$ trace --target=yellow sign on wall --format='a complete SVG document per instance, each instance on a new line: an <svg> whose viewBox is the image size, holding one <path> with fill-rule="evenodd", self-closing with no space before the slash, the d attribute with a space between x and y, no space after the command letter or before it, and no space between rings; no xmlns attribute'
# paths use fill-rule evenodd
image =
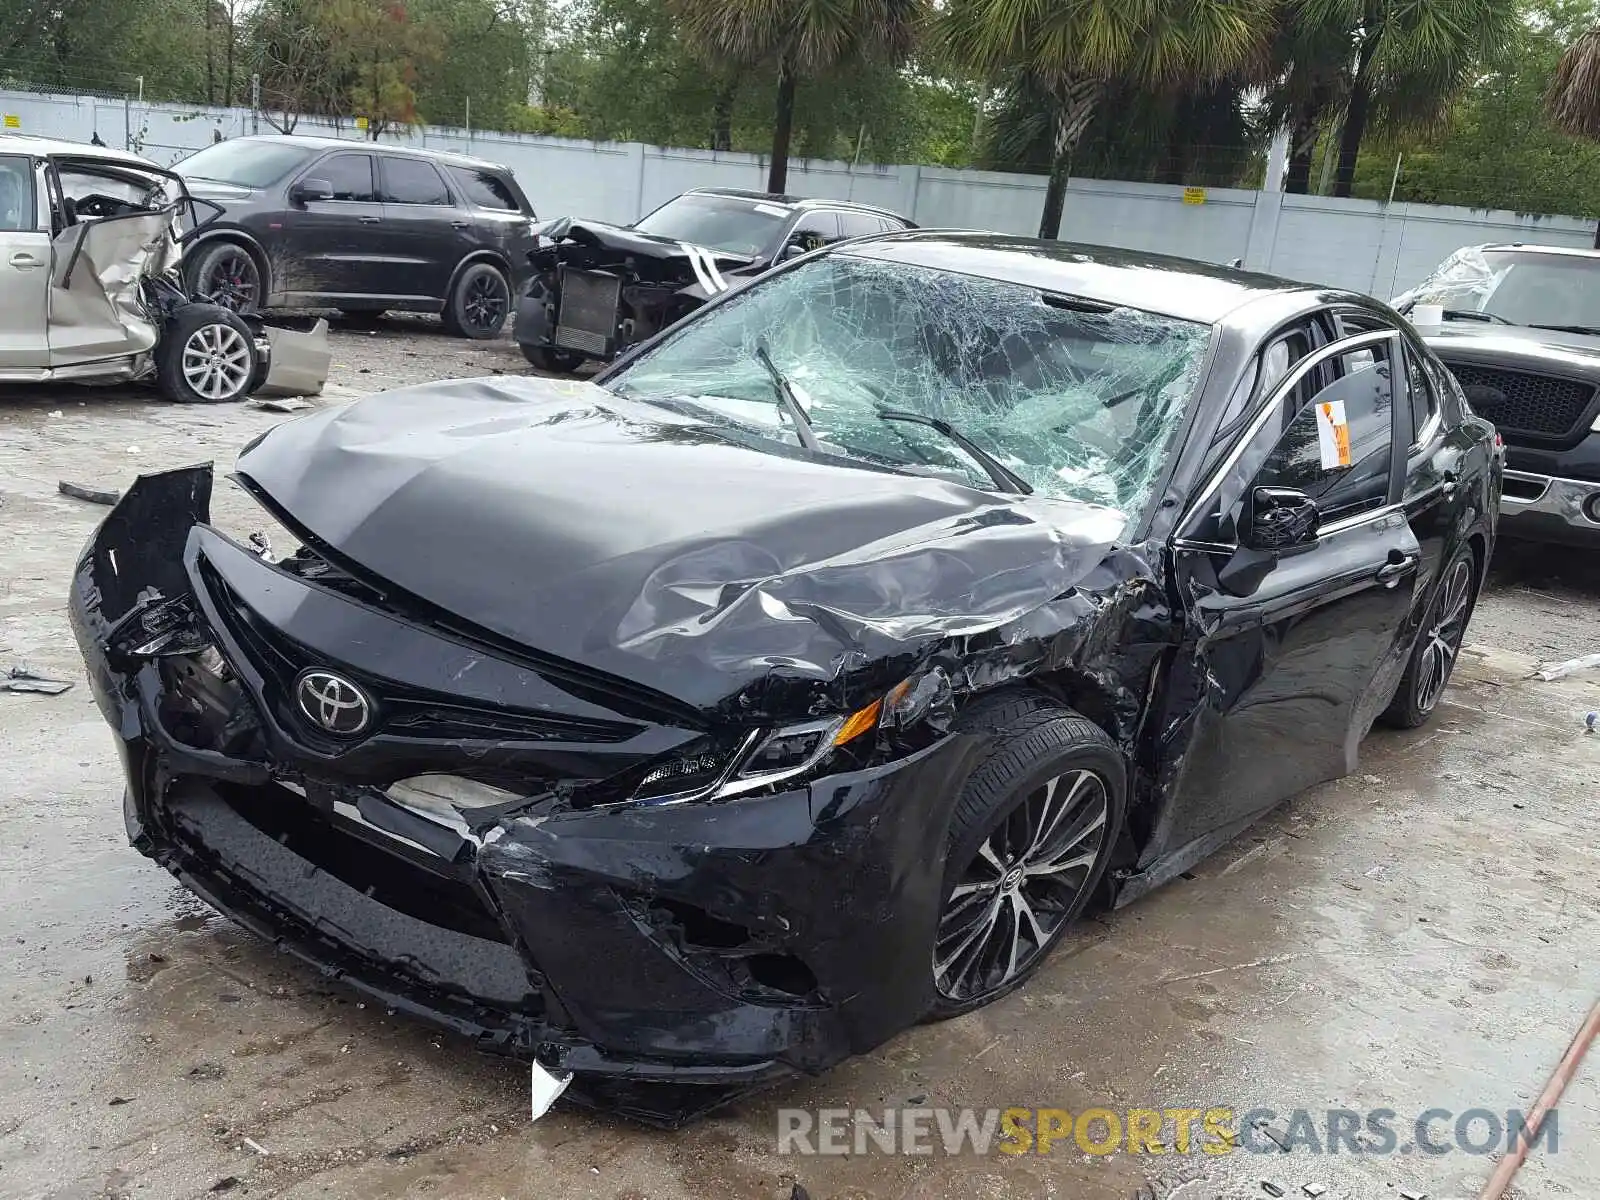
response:
<svg viewBox="0 0 1600 1200"><path fill-rule="evenodd" d="M4 114L3 122L6 129L21 129L21 124L20 117L15 114Z"/></svg>
<svg viewBox="0 0 1600 1200"><path fill-rule="evenodd" d="M368 127L368 119L363 116L357 116L355 119L355 127L360 130L366 130Z"/></svg>
<svg viewBox="0 0 1600 1200"><path fill-rule="evenodd" d="M1183 193L1183 203L1190 205L1199 205L1206 203L1206 189L1202 187L1185 187Z"/></svg>

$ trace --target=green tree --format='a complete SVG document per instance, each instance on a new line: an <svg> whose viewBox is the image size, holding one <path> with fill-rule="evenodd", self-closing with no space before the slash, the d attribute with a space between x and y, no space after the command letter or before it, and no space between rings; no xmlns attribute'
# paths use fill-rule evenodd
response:
<svg viewBox="0 0 1600 1200"><path fill-rule="evenodd" d="M1316 53L1323 54L1343 41L1345 53L1331 60L1345 62L1344 103L1334 187L1335 195L1350 196L1360 148L1373 119L1392 130L1439 121L1450 100L1469 84L1475 74L1494 61L1517 32L1519 13L1517 0L1288 0L1290 19L1309 36Z"/></svg>
<svg viewBox="0 0 1600 1200"><path fill-rule="evenodd" d="M827 72L851 61L876 57L898 64L909 55L915 34L925 14L925 0L667 0L692 49L709 64L724 70L775 72L776 82L768 191L779 194L787 188L787 170L794 126L799 78Z"/></svg>
<svg viewBox="0 0 1600 1200"><path fill-rule="evenodd" d="M1043 100L1053 126L1049 180L1039 230L1040 237L1055 238L1059 230L1073 154L1110 89L1122 84L1140 91L1156 91L1220 79L1249 66L1262 55L1272 0L948 0L935 22L937 43L952 61L984 77L1009 76L1013 87Z"/></svg>

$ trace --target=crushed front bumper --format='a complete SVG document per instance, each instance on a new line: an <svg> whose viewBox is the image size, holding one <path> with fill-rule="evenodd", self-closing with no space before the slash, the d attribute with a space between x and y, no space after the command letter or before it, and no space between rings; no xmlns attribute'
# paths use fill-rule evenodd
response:
<svg viewBox="0 0 1600 1200"><path fill-rule="evenodd" d="M1572 479L1508 469L1501 501L1499 530L1506 536L1578 546L1600 546L1600 482Z"/></svg>
<svg viewBox="0 0 1600 1200"><path fill-rule="evenodd" d="M96 699L116 733L127 776L125 818L132 843L214 906L299 957L396 1009L471 1037L481 1048L576 1073L568 1096L659 1123L678 1123L748 1090L797 1071L816 1071L877 1044L922 1016L933 998L930 961L949 809L979 747L955 736L887 766L833 776L792 791L718 804L578 810L547 794L469 831L434 825L386 801L383 788L418 771L533 770L671 745L675 731L653 728L604 748L546 737L524 745L499 728L480 738L414 739L385 729L352 744L330 745L296 723L263 645L290 647L313 663L425 700L426 681L482 677L487 694L505 696L512 679L543 687L534 672L276 568L207 526L211 470L200 468L140 478L95 534L80 561L69 609ZM188 671L214 648L237 695L224 738L202 738L173 714ZM191 614L174 643L175 613Z"/></svg>

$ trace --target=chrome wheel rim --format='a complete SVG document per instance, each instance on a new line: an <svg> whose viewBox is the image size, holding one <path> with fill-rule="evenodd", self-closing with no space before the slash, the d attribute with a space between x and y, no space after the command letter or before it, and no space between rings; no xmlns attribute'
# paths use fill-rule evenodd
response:
<svg viewBox="0 0 1600 1200"><path fill-rule="evenodd" d="M246 252L238 250L221 257L212 264L202 289L204 297L211 302L234 311L243 311L255 303L259 289L256 269L254 263Z"/></svg>
<svg viewBox="0 0 1600 1200"><path fill-rule="evenodd" d="M1448 681L1465 632L1466 619L1471 597L1471 564L1462 558L1452 568L1442 584L1435 622L1425 634L1417 674L1417 704L1420 711L1431 712L1441 696Z"/></svg>
<svg viewBox="0 0 1600 1200"><path fill-rule="evenodd" d="M468 283L464 299L463 310L466 323L475 329L484 330L493 330L504 317L508 308L508 293L499 276L491 273L485 273L476 277Z"/></svg>
<svg viewBox="0 0 1600 1200"><path fill-rule="evenodd" d="M226 400L238 395L246 388L254 365L250 346L243 335L229 325L217 323L201 326L190 334L183 347L181 368L185 381L195 393L208 400Z"/></svg>
<svg viewBox="0 0 1600 1200"><path fill-rule="evenodd" d="M935 984L942 997L966 1002L1003 988L1031 966L1082 901L1106 837L1109 802L1105 781L1091 770L1076 770L1051 779L1034 789L989 833L953 887L940 917L933 958Z"/></svg>

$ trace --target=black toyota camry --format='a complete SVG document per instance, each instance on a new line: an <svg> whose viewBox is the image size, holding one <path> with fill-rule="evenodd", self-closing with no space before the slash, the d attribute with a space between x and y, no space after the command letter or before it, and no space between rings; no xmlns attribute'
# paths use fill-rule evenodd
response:
<svg viewBox="0 0 1600 1200"><path fill-rule="evenodd" d="M967 1012L1018 987L1089 904L1123 904L1183 871L1297 790L1348 773L1374 720L1418 727L1437 710L1493 547L1503 451L1432 354L1391 310L1370 299L1177 260L987 235L892 234L811 253L716 301L591 382L506 378L424 384L286 422L245 448L234 474L276 536L211 524L209 466L143 477L108 516L82 557L70 605L94 690L127 764L126 821L133 843L219 909L388 1004L574 1078L569 1096L672 1121L790 1072L821 1070L921 1019Z"/></svg>

